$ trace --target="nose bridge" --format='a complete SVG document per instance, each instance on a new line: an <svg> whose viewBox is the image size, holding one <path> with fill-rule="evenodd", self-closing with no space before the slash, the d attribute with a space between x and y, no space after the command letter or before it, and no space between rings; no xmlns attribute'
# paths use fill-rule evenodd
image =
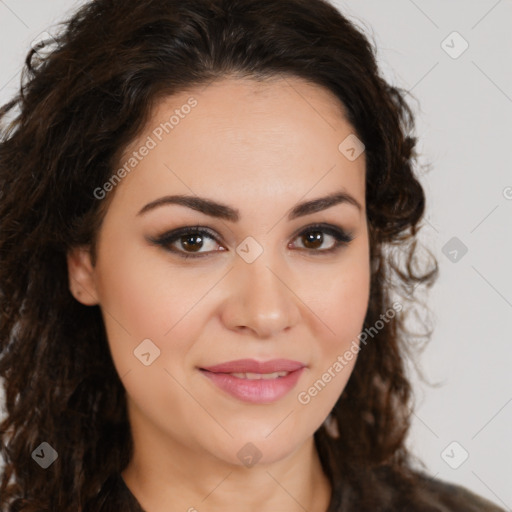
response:
<svg viewBox="0 0 512 512"><path fill-rule="evenodd" d="M250 330L260 337L268 337L292 326L297 322L299 313L296 297L289 287L285 266L279 263L278 251L273 252L267 249L262 251L252 262L247 258L243 257L244 253L236 259L235 267L231 273L231 293L225 319L231 328ZM245 249L241 243L239 249Z"/></svg>

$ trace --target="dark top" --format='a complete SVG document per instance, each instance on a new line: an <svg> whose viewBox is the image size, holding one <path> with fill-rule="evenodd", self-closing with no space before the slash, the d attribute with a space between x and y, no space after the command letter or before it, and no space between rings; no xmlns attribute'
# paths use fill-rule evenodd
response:
<svg viewBox="0 0 512 512"><path fill-rule="evenodd" d="M419 472L421 479L421 485L412 487L391 480L381 475L376 480L372 478L372 485L377 485L379 498L378 503L362 504L360 498L356 499L349 489L338 489L333 492L330 504L327 512L457 512L506 512L502 508L458 485L435 479ZM86 507L86 512L145 512L127 486L120 474L115 474L108 479L96 499Z"/></svg>

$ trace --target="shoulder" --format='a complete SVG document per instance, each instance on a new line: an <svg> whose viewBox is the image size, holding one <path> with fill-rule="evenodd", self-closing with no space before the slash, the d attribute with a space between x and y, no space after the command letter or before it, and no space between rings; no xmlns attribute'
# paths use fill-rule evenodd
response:
<svg viewBox="0 0 512 512"><path fill-rule="evenodd" d="M418 512L505 512L504 509L464 487L454 483L434 478L422 472L410 470L409 474L403 478L385 470L379 470L381 480L388 489L387 495L390 499L389 507L384 510Z"/></svg>
<svg viewBox="0 0 512 512"><path fill-rule="evenodd" d="M421 473L417 475L419 483L417 493L424 502L428 500L431 504L436 506L441 511L490 512L504 512L504 510L488 500L476 494L470 490L454 483L436 479L427 475Z"/></svg>

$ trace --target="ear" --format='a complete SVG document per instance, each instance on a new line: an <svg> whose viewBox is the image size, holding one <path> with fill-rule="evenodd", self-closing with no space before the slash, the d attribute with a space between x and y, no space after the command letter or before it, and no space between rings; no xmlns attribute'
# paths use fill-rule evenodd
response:
<svg viewBox="0 0 512 512"><path fill-rule="evenodd" d="M97 305L99 302L95 278L95 270L91 260L90 247L75 247L67 253L68 274L70 291L77 301L87 306Z"/></svg>

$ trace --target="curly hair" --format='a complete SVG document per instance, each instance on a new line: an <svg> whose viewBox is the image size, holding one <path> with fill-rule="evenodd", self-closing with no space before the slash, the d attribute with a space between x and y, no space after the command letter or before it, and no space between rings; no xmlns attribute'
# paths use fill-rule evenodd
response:
<svg viewBox="0 0 512 512"><path fill-rule="evenodd" d="M385 82L376 64L375 49L361 31L326 0L96 0L85 4L63 23L58 34L47 43L44 56L40 48L31 49L26 59L19 93L0 110L0 373L4 384L6 415L0 426L0 449L5 462L0 486L0 510L14 512L83 511L111 474L120 472L129 462L133 449L122 382L115 371L99 306L87 307L75 300L69 290L66 255L73 246L93 247L109 200L99 201L92 192L107 181L119 164L119 156L145 125L157 100L195 86L233 75L257 80L274 77L299 77L333 92L345 107L347 119L366 148L366 204L371 258L370 300L364 323L366 329L374 325L397 297L412 304L390 318L361 351L349 382L331 412L341 435L332 437L324 426L313 435L324 468L333 486L349 481L353 493L372 499L372 491L363 475L387 465L398 477L412 479L411 455L404 445L410 424L412 389L406 374L405 355L411 347L405 316L410 307L417 307L412 291L418 284L432 285L438 272L437 262L430 268L417 260L418 225L425 211L425 193L415 173L414 117L405 99L406 92ZM44 440L58 452L58 458L47 472L34 463L30 454Z"/></svg>

